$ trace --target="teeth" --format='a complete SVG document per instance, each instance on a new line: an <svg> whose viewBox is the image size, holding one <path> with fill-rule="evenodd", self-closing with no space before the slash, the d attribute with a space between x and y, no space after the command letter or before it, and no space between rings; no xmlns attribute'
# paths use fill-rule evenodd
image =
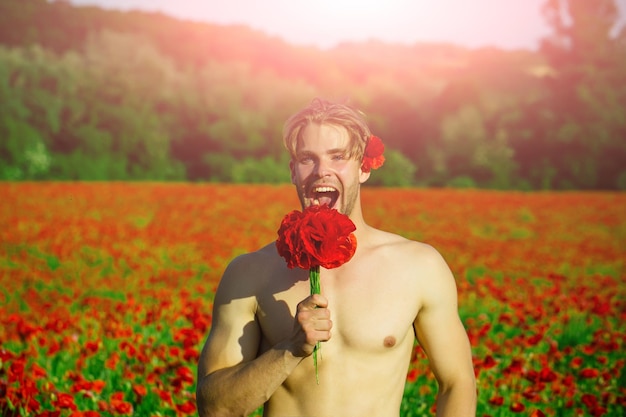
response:
<svg viewBox="0 0 626 417"><path fill-rule="evenodd" d="M315 192L321 193L328 192L332 192L336 191L334 188L330 187L317 187L316 189L315 187Z"/></svg>

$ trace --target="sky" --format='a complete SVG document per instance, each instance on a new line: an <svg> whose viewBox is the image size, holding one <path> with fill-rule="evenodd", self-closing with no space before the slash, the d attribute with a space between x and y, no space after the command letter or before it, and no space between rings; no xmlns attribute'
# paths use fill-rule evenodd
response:
<svg viewBox="0 0 626 417"><path fill-rule="evenodd" d="M342 42L359 42L373 39L393 43L413 44L419 42L444 42L472 48L492 46L508 49L536 49L541 39L551 32L540 12L544 0L308 0L93 0L70 0L74 5L95 5L110 9L158 11L177 18L221 24L243 24L272 36L277 36L292 44L316 46L326 50Z"/></svg>

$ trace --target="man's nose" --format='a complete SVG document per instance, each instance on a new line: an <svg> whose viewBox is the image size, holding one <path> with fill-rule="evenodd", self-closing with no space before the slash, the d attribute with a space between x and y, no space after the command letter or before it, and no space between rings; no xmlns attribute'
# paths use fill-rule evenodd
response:
<svg viewBox="0 0 626 417"><path fill-rule="evenodd" d="M331 171L330 162L323 159L321 159L317 162L316 167L316 174L321 178L329 175Z"/></svg>

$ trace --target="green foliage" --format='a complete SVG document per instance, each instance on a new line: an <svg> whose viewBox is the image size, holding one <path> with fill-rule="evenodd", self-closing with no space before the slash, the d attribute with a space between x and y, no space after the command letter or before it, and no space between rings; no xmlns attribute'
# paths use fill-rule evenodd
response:
<svg viewBox="0 0 626 417"><path fill-rule="evenodd" d="M0 179L7 180L16 180L45 178L51 166L50 156L42 139L38 132L30 126L20 121L10 120L4 120L4 123L2 136L4 141L0 146L0 155L2 155L2 165L0 165Z"/></svg>
<svg viewBox="0 0 626 417"><path fill-rule="evenodd" d="M415 185L415 176L417 169L413 162L400 152L396 150L387 148L385 152L385 163L380 169L373 172L368 180L367 184L372 185L390 187L405 187Z"/></svg>
<svg viewBox="0 0 626 417"><path fill-rule="evenodd" d="M447 185L454 188L477 188L476 184L473 178L472 178L468 176L461 176L453 178L448 182L448 184Z"/></svg>
<svg viewBox="0 0 626 417"><path fill-rule="evenodd" d="M597 330L598 326L594 324L588 316L574 313L572 315L567 323L557 330L557 334L555 338L559 349L571 348L586 344L592 341L593 337L593 333Z"/></svg>
<svg viewBox="0 0 626 417"><path fill-rule="evenodd" d="M0 180L173 180L251 182L283 182L288 180L280 129L288 116L316 96L345 99L368 113L374 131L388 144L387 164L369 180L368 184L390 186L465 186L501 189L626 189L623 166L626 159L626 31L615 31L618 14L613 1L546 0L543 11L553 31L542 43L540 52L485 49L471 51L450 45L416 45L408 47L373 42L341 46L329 51L295 47L246 28L184 22L164 16L135 12L122 13L90 7L77 7L61 2L6 0L0 4ZM450 61L463 67L463 72L450 71Z"/></svg>
<svg viewBox="0 0 626 417"><path fill-rule="evenodd" d="M261 159L251 158L247 158L233 166L231 172L233 182L240 183L274 183L289 182L289 173L284 164L280 164L270 157L265 157Z"/></svg>
<svg viewBox="0 0 626 417"><path fill-rule="evenodd" d="M28 122L28 118L34 113L25 103L29 98L24 90L18 88L23 79L11 73L12 67L24 63L19 53L11 53L11 51L5 51L2 61L6 64L0 67L0 138L0 175L0 179L11 180L45 178L50 166L50 157L44 139L38 130Z"/></svg>
<svg viewBox="0 0 626 417"><path fill-rule="evenodd" d="M616 183L617 183L617 189L619 190L626 191L626 171L622 171L618 176Z"/></svg>
<svg viewBox="0 0 626 417"><path fill-rule="evenodd" d="M552 75L546 79L546 95L538 104L545 111L539 126L543 134L553 141L550 151L561 156L552 165L556 171L550 185L562 188L617 188L617 180L626 159L626 143L620 139L626 127L626 118L624 108L626 101L626 30L616 31L620 13L614 0L599 0L595 2L576 0L559 1L547 0L542 10L554 32L542 42L541 51L552 70Z"/></svg>

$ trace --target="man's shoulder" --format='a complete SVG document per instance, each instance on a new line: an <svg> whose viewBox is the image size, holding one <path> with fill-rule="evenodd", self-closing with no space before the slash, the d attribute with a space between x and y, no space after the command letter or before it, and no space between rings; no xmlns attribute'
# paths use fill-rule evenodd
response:
<svg viewBox="0 0 626 417"><path fill-rule="evenodd" d="M279 263L281 259L278 254L274 242L272 242L257 250L239 255L232 259L227 268L227 271L236 272L245 272L248 270L253 270L259 272L268 268L273 268Z"/></svg>
<svg viewBox="0 0 626 417"><path fill-rule="evenodd" d="M382 231L377 231L377 237L374 241L373 247L377 257L382 260L386 259L388 262L398 266L405 270L418 271L423 271L429 274L434 274L446 273L448 267L446 262L440 252L433 246L425 242L415 241L393 233Z"/></svg>
<svg viewBox="0 0 626 417"><path fill-rule="evenodd" d="M276 247L276 243L273 241L258 249L238 256L238 257L234 259L242 259L247 262L264 261L270 260L277 257L278 253Z"/></svg>
<svg viewBox="0 0 626 417"><path fill-rule="evenodd" d="M268 282L270 278L277 275L278 270L284 263L277 253L273 242L257 250L239 255L232 259L226 268L220 280L219 286L221 291L228 294L239 294L243 291L249 295L257 294Z"/></svg>
<svg viewBox="0 0 626 417"><path fill-rule="evenodd" d="M426 258L439 257L439 252L432 246L424 242L412 240L397 234L381 230L375 229L375 238L372 240L377 248L387 251L398 256L404 256L411 255L412 258L416 257L420 259Z"/></svg>

